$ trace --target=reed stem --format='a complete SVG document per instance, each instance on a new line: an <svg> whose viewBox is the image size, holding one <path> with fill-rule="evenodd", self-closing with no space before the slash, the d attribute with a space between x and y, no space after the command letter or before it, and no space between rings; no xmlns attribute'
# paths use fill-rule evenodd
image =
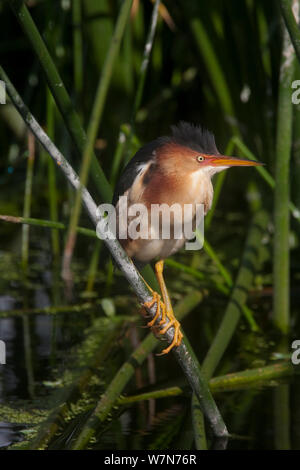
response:
<svg viewBox="0 0 300 470"><path fill-rule="evenodd" d="M284 27L284 35L280 74L279 91L277 115L276 155L275 176L274 209L274 244L273 267L274 285L273 308L273 319L276 326L284 333L288 333L290 325L289 298L290 293L289 270L290 261L289 260L289 211L288 207L290 199L290 184L289 180L291 147L292 143L292 128L293 106L291 98L291 85L294 74L295 53L289 37L288 31ZM299 11L297 14L297 23L299 14ZM299 6L299 1L295 2Z"/></svg>
<svg viewBox="0 0 300 470"><path fill-rule="evenodd" d="M56 171L54 163L52 159L46 157L46 154L44 158L47 158L48 166L48 193L50 213L50 219L54 222L58 222L58 208L57 199L56 176ZM55 129L55 108L53 98L48 88L47 90L47 132L50 138L54 141ZM52 245L52 249L54 258L57 262L59 258L60 251L59 234L57 230L52 230L51 233Z"/></svg>
<svg viewBox="0 0 300 470"><path fill-rule="evenodd" d="M82 9L81 0L72 0L72 10L73 32L73 66L74 86L77 98L80 104L81 100L83 87L83 49L82 26Z"/></svg>
<svg viewBox="0 0 300 470"><path fill-rule="evenodd" d="M35 155L35 140L33 134L30 132L28 132L28 154L25 187L23 217L29 217L31 210L32 190L33 178L33 174ZM25 274L28 268L29 248L29 225L22 225L22 267Z"/></svg>
<svg viewBox="0 0 300 470"><path fill-rule="evenodd" d="M297 372L297 369L292 365L290 361L284 361L274 364L258 368L244 370L212 378L209 382L210 389L214 393L226 392L236 390L242 390L251 387L257 387L258 384L264 384L269 381L293 375ZM142 400L157 399L178 396L188 392L188 389L178 386L174 386L163 389L138 394L129 396L123 396L118 399L118 405L128 405Z"/></svg>
<svg viewBox="0 0 300 470"><path fill-rule="evenodd" d="M300 63L300 33L299 29L298 18L296 18L299 14L299 4L298 0L293 0L291 3L291 0L279 0L282 15L292 43L293 45L299 61Z"/></svg>

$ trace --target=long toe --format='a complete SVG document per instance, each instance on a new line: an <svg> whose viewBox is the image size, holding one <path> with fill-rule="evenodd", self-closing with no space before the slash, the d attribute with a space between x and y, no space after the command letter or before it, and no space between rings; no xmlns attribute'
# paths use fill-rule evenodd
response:
<svg viewBox="0 0 300 470"><path fill-rule="evenodd" d="M162 335L164 334L170 329L168 328L174 327L174 334L173 339L169 346L162 351L159 355L164 355L169 353L174 347L178 347L181 343L183 336L182 332L180 330L180 324L175 318L173 314L173 317L165 327L158 332Z"/></svg>
<svg viewBox="0 0 300 470"><path fill-rule="evenodd" d="M174 336L173 340L168 347L164 349L161 353L157 354L159 356L168 354L173 348L177 346L176 342L177 340L178 339L174 337L177 335L174 334Z"/></svg>
<svg viewBox="0 0 300 470"><path fill-rule="evenodd" d="M153 292L153 297L150 302L146 302L143 304L143 308L149 309L150 308L155 304L156 304L156 312L152 320L147 323L147 327L152 327L160 316L161 312L161 306L163 305L160 299L161 299L160 295L156 292Z"/></svg>
<svg viewBox="0 0 300 470"><path fill-rule="evenodd" d="M179 327L178 332L178 337L177 341L176 346L180 346L180 345L182 341L183 335Z"/></svg>

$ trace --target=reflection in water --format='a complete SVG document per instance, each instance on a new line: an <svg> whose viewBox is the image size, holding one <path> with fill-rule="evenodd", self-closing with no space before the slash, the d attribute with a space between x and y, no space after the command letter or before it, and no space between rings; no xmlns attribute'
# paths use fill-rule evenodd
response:
<svg viewBox="0 0 300 470"><path fill-rule="evenodd" d="M25 427L15 424L3 422L0 421L0 448L9 446L13 443L18 442L22 440L22 434L19 432Z"/></svg>

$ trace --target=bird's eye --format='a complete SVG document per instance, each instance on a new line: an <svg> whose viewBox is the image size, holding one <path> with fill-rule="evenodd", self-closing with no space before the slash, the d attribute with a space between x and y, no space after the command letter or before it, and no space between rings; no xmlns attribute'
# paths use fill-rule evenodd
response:
<svg viewBox="0 0 300 470"><path fill-rule="evenodd" d="M199 162L203 162L205 158L201 155L200 155L198 156L197 157L197 161Z"/></svg>

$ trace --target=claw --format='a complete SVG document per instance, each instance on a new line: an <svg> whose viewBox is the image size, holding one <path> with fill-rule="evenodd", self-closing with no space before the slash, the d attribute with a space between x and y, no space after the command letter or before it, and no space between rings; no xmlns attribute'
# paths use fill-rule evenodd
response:
<svg viewBox="0 0 300 470"><path fill-rule="evenodd" d="M159 335L163 335L170 329L168 328L174 327L174 336L172 341L168 347L164 349L161 353L157 354L159 356L167 354L175 347L178 347L181 343L183 336L180 330L180 323L176 319L172 310L167 312L165 304L161 300L161 296L157 292L153 291L153 298L148 302L144 303L142 307L147 309L151 308L156 303L156 312L152 320L147 323L147 327L155 328L155 324L160 316L161 314L161 319L157 326L159 327L164 324L168 321L167 325L162 328L158 331Z"/></svg>
<svg viewBox="0 0 300 470"><path fill-rule="evenodd" d="M152 319L152 320L147 323L148 328L149 327L152 327L155 323L158 318L159 318L161 309L161 305L160 296L157 292L153 292L153 296L152 300L143 304L143 307L150 308L156 303L157 307L156 306L156 311L155 315Z"/></svg>
<svg viewBox="0 0 300 470"><path fill-rule="evenodd" d="M165 322L166 324L167 316L166 308L165 304L162 303L163 308L162 309L161 319L159 323L159 326L164 324Z"/></svg>
<svg viewBox="0 0 300 470"><path fill-rule="evenodd" d="M178 347L181 343L183 336L183 335L180 330L180 324L175 318L171 318L169 322L164 328L159 331L160 334L165 334L168 329L172 327L174 327L174 334L173 339L169 346L162 351L162 352L158 354L159 356L167 354L175 347ZM173 317L173 312L172 315Z"/></svg>

